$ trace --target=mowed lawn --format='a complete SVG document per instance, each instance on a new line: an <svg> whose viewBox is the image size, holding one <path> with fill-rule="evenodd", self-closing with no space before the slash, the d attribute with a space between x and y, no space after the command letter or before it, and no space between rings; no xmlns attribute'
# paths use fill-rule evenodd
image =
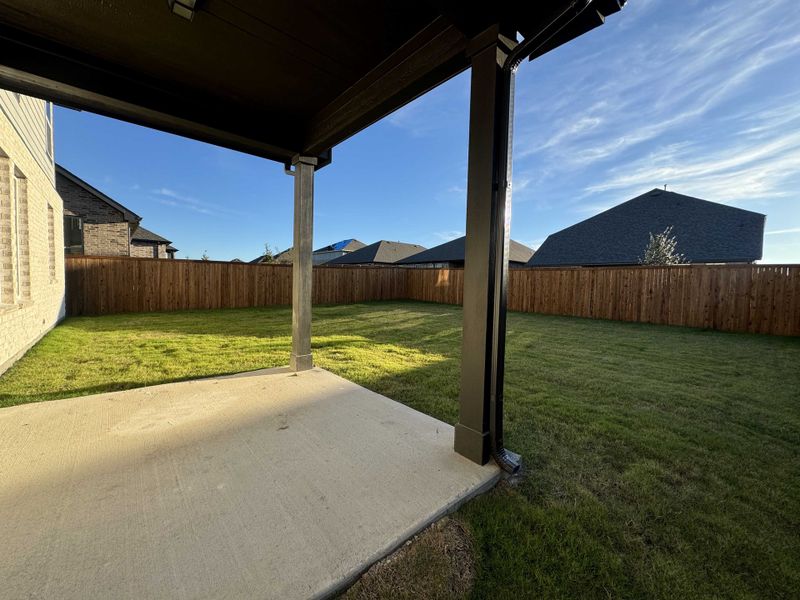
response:
<svg viewBox="0 0 800 600"><path fill-rule="evenodd" d="M457 515L473 537L477 571L474 598L695 598L796 598L800 589L800 339L731 334L687 329L511 313L509 317L506 398L507 445L524 456L525 475L466 505ZM0 405L3 406L287 364L290 343L290 311L284 307L67 319L0 379ZM457 421L461 312L458 307L402 302L314 308L315 363L360 384L448 422Z"/></svg>

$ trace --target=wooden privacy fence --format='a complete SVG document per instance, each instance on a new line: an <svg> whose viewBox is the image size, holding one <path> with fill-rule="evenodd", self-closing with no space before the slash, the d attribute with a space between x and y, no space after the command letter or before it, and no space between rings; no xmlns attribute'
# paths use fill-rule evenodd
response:
<svg viewBox="0 0 800 600"><path fill-rule="evenodd" d="M800 335L800 265L686 265L665 267L612 267L512 269L509 276L508 305L510 310L572 316L697 327L720 330L785 335ZM66 257L68 315L95 315L132 312L287 305L291 303L291 266L281 265L257 265L204 261L138 259L123 257ZM313 270L313 303L330 304L403 299L454 304L463 303L463 269L422 269L391 267L318 267Z"/></svg>
<svg viewBox="0 0 800 600"><path fill-rule="evenodd" d="M208 261L160 260L123 257L81 257L66 257L66 302L68 315L99 315L116 313L252 307L291 304L292 270L290 265L270 265ZM400 299L406 298L406 279L402 269L370 268L314 268L313 273L313 302L328 304Z"/></svg>

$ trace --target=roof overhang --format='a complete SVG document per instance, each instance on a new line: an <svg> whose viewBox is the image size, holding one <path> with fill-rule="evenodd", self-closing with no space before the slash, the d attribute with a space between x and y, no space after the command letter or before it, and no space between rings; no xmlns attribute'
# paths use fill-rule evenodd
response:
<svg viewBox="0 0 800 600"><path fill-rule="evenodd" d="M286 163L298 154L319 156L323 165L330 161L330 148L469 67L468 42L488 27L500 23L510 31L533 32L575 3L568 0L546 2L466 3L454 1L398 0L331 2L320 0L299 0L289 3L272 0L201 0L191 21L175 16L166 2L70 0L4 0L0 5L0 87L226 147ZM592 3L580 16L547 40L534 54L541 54L601 24L605 16L620 9L618 0L580 0L577 4Z"/></svg>

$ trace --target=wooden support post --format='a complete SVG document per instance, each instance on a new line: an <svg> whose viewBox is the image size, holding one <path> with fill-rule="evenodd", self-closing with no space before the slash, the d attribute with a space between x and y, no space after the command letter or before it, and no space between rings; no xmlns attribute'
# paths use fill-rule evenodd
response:
<svg viewBox="0 0 800 600"><path fill-rule="evenodd" d="M509 121L510 99L513 89L504 78L502 67L515 43L512 37L503 36L498 28L492 28L475 40L472 58L464 285L462 358L459 420L455 430L455 450L474 462L486 464L496 447L502 446L502 404L510 207L506 207L510 197L508 191L510 151L501 151L504 142L510 144Z"/></svg>
<svg viewBox="0 0 800 600"><path fill-rule="evenodd" d="M318 161L315 157L295 156L292 162L294 166L294 213L292 283L292 346L290 360L290 368L294 371L302 371L312 368L313 364L311 349L312 287L313 201L314 171Z"/></svg>

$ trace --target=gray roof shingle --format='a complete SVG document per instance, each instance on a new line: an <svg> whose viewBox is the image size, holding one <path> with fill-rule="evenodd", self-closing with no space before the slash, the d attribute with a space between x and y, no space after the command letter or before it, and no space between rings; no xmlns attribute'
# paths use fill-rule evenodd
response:
<svg viewBox="0 0 800 600"><path fill-rule="evenodd" d="M398 262L398 264L413 264L432 263L455 262L464 262L465 258L465 242L466 236L455 239L409 257ZM532 249L514 240L510 240L509 262L523 264L528 261L533 253Z"/></svg>
<svg viewBox="0 0 800 600"><path fill-rule="evenodd" d="M414 244L381 240L332 260L324 264L329 265L362 264L393 264L402 259L425 250L425 247Z"/></svg>
<svg viewBox="0 0 800 600"><path fill-rule="evenodd" d="M131 235L131 240L154 242L168 244L172 242L155 233L139 225Z"/></svg>
<svg viewBox="0 0 800 600"><path fill-rule="evenodd" d="M356 239L351 238L339 241L320 248L314 251L314 253L336 251L351 252L365 247L367 245Z"/></svg>
<svg viewBox="0 0 800 600"><path fill-rule="evenodd" d="M577 266L637 264L649 241L649 233L660 233L670 226L677 241L677 251L685 256L689 263L751 262L762 257L765 215L664 190L654 189L549 236L528 263L528 266Z"/></svg>

